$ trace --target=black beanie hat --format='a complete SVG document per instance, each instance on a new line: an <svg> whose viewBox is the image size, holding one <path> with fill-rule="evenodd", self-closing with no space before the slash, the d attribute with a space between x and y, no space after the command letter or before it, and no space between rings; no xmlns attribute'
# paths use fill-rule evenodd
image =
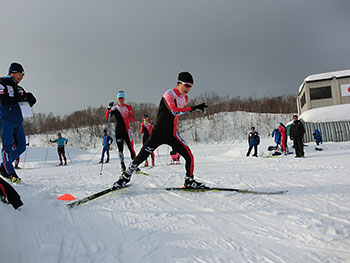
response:
<svg viewBox="0 0 350 263"><path fill-rule="evenodd" d="M184 82L193 84L194 83L192 75L188 72L180 72L178 76L178 80Z"/></svg>
<svg viewBox="0 0 350 263"><path fill-rule="evenodd" d="M13 73L20 73L24 74L24 69L21 64L14 62L10 65L8 74Z"/></svg>

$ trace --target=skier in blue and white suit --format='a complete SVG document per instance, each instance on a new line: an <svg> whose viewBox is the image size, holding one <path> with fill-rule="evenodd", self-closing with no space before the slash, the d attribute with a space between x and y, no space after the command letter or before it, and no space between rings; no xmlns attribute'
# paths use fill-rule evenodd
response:
<svg viewBox="0 0 350 263"><path fill-rule="evenodd" d="M1 163L0 170L1 175L9 179L13 182L18 182L21 180L15 172L12 162L18 158L26 149L26 144L25 133L22 125L23 119L22 112L18 102L27 101L32 107L36 102L35 97L30 93L25 92L23 88L18 85L24 77L24 70L21 64L15 63L11 63L7 76L0 78L0 109L1 129L2 143L3 141L2 158L3 162ZM13 145L14 135L18 145L13 150Z"/></svg>
<svg viewBox="0 0 350 263"><path fill-rule="evenodd" d="M104 157L105 152L107 154L107 158L106 163L110 162L109 161L109 154L110 146L113 142L113 138L112 137L108 135L106 128L103 132L104 132L103 141L103 148L100 162L98 163L103 163Z"/></svg>
<svg viewBox="0 0 350 263"><path fill-rule="evenodd" d="M281 143L281 134L278 128L276 129L274 129L272 133L272 137L274 137L274 140L276 144L275 149L276 151L278 148L278 147Z"/></svg>

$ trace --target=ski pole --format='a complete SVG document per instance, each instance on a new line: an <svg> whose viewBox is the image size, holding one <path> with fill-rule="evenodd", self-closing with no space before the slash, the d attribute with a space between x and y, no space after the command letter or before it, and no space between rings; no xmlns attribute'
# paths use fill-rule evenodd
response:
<svg viewBox="0 0 350 263"><path fill-rule="evenodd" d="M101 163L100 175L102 175L103 169L103 160Z"/></svg>
<svg viewBox="0 0 350 263"><path fill-rule="evenodd" d="M28 149L28 147L26 147L26 150L24 159L22 168L24 168L26 161Z"/></svg>
<svg viewBox="0 0 350 263"><path fill-rule="evenodd" d="M98 149L89 161L88 163L90 163L92 160L96 155L99 151L99 149Z"/></svg>
<svg viewBox="0 0 350 263"><path fill-rule="evenodd" d="M105 151L104 153L105 148L103 148L103 153L101 159L101 164L100 175L102 175L103 169L104 160L103 162L104 159L104 155Z"/></svg>
<svg viewBox="0 0 350 263"><path fill-rule="evenodd" d="M48 152L49 148L48 147L46 153L45 158L44 165L46 165L47 155L48 157Z"/></svg>
<svg viewBox="0 0 350 263"><path fill-rule="evenodd" d="M68 147L66 147L66 150L71 163L72 164L73 164L72 160L68 151Z"/></svg>

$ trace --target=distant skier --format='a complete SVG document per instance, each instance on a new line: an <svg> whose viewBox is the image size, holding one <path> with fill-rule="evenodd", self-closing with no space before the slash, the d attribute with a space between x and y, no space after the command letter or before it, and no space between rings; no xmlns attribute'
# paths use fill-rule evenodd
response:
<svg viewBox="0 0 350 263"><path fill-rule="evenodd" d="M107 119L115 115L116 122L115 133L115 137L117 144L118 150L118 154L120 159L122 172L126 170L125 162L124 161L123 146L124 142L125 142L130 152L131 159L134 160L136 156L136 154L134 150L133 139L130 127L130 123L134 123L134 116L132 108L130 105L125 104L125 95L124 91L119 91L117 95L118 101L117 105L113 106L114 102L110 102L105 114L105 118Z"/></svg>
<svg viewBox="0 0 350 263"><path fill-rule="evenodd" d="M287 153L287 142L286 129L285 125L281 122L279 125L279 128L278 128L281 135L281 147L282 153L283 151L286 155Z"/></svg>
<svg viewBox="0 0 350 263"><path fill-rule="evenodd" d="M145 114L143 118L143 122L141 123L140 134L144 135L143 136L142 140L144 145L146 141L149 137L151 134L153 129L153 125L152 124L149 120L149 118L147 114ZM152 166L156 165L155 164L155 159L153 151L151 154ZM146 168L148 165L148 161L146 158L145 163Z"/></svg>
<svg viewBox="0 0 350 263"><path fill-rule="evenodd" d="M191 74L187 72L181 72L178 76L177 84L175 88L167 90L163 95L159 107L157 121L151 135L136 157L129 166L127 171L120 176L119 180L114 183L114 187L122 187L128 183L131 179L132 174L143 161L158 147L163 144L167 144L177 150L186 161L186 174L184 187L189 188L202 188L206 186L204 184L194 180L193 169L194 171L194 161L193 156L188 146L178 133L177 126L177 122L180 115L198 110L203 111L208 106L204 103L190 107L184 107L188 100L188 96L187 95L193 86L193 79Z"/></svg>
<svg viewBox="0 0 350 263"><path fill-rule="evenodd" d="M60 164L58 165L63 165L63 161L64 159L64 165L67 165L67 162L65 154L65 146L68 142L68 139L65 138L61 136L61 133L59 133L58 132L57 137L59 137L54 140L48 140L52 143L57 143L57 149L59 157ZM62 159L63 156L63 160Z"/></svg>
<svg viewBox="0 0 350 263"><path fill-rule="evenodd" d="M2 158L3 162L1 163L0 170L1 175L13 182L20 182L21 179L18 176L15 171L12 163L26 150L26 142L25 133L22 125L23 117L19 102L28 102L31 107L36 103L36 99L31 93L27 92L21 87L18 85L24 77L24 70L21 64L15 63L11 63L7 76L0 78L0 107L1 133L3 146L2 153ZM14 136L16 137L17 143L16 148L13 150L13 144Z"/></svg>
<svg viewBox="0 0 350 263"><path fill-rule="evenodd" d="M272 133L272 137L274 137L274 142L276 143L275 150L278 150L278 148L281 142L281 134L278 128L277 128L275 129L274 129Z"/></svg>
<svg viewBox="0 0 350 263"><path fill-rule="evenodd" d="M305 129L301 121L299 120L297 115L293 115L293 123L291 124L290 133L290 137L293 142L295 150L296 156L294 157L299 158L300 158L304 157L303 142L303 138L305 131Z"/></svg>
<svg viewBox="0 0 350 263"><path fill-rule="evenodd" d="M171 152L170 150L171 162L170 164L174 165L176 164L180 164L180 159L181 155L175 150L173 149Z"/></svg>
<svg viewBox="0 0 350 263"><path fill-rule="evenodd" d="M260 138L258 134L255 130L255 127L251 127L251 130L249 134L248 135L248 142L249 146L248 151L246 155L247 157L249 156L252 149L253 147L254 149L254 154L251 156L258 157L257 153L259 142L260 144Z"/></svg>
<svg viewBox="0 0 350 263"><path fill-rule="evenodd" d="M314 139L317 146L320 144L322 144L322 136L321 132L317 129L316 128L313 134Z"/></svg>
<svg viewBox="0 0 350 263"><path fill-rule="evenodd" d="M109 161L109 157L110 157L109 153L110 147L113 142L113 138L110 136L108 134L106 129L104 129L103 132L104 133L103 140L103 147L102 152L101 159L99 163L103 163L104 157L105 152L107 156L107 159L105 163L108 163Z"/></svg>

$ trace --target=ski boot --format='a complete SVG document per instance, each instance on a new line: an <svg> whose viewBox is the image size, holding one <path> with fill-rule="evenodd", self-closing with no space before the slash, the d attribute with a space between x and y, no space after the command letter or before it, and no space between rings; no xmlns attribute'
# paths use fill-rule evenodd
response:
<svg viewBox="0 0 350 263"><path fill-rule="evenodd" d="M129 181L130 183L131 177L131 175L129 175L125 172L123 172L120 176L119 178L113 185L114 188L118 188L125 187L125 186Z"/></svg>
<svg viewBox="0 0 350 263"><path fill-rule="evenodd" d="M99 164L103 163L102 159L101 161L100 159Z"/></svg>
<svg viewBox="0 0 350 263"><path fill-rule="evenodd" d="M11 182L16 183L20 183L21 181L21 177L20 179L16 173L13 173L9 175L8 178L9 178Z"/></svg>
<svg viewBox="0 0 350 263"><path fill-rule="evenodd" d="M107 159L105 163L109 163L109 159L108 161Z"/></svg>
<svg viewBox="0 0 350 263"><path fill-rule="evenodd" d="M197 181L196 181L191 177L187 177L186 176L185 181L183 188L198 189L202 189L207 187L202 183Z"/></svg>

